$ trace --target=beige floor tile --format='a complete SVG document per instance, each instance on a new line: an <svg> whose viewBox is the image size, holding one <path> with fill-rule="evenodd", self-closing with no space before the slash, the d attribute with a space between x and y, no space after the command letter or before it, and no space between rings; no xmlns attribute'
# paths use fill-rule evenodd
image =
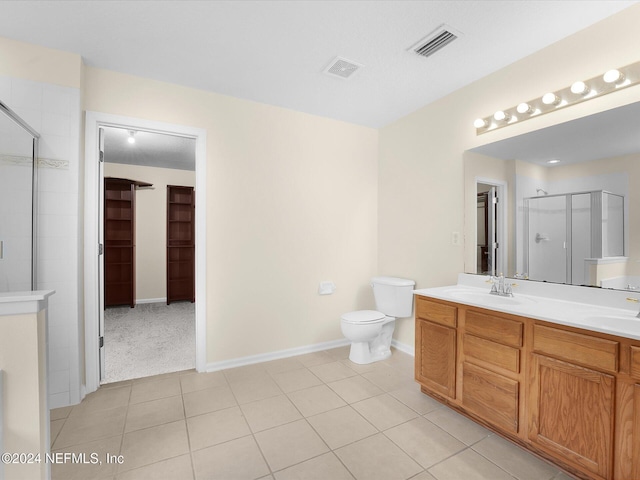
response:
<svg viewBox="0 0 640 480"><path fill-rule="evenodd" d="M52 480L84 480L111 477L115 474L117 465L116 463L106 463L106 454L118 455L120 451L122 436L117 436L86 443L79 445L64 448L57 452L64 453L84 454L84 461L88 463L79 463L63 460L60 462L56 462L51 465Z"/></svg>
<svg viewBox="0 0 640 480"><path fill-rule="evenodd" d="M175 378L184 375L195 373L195 369L186 370L171 372L155 375L133 379L132 382L135 384L139 383L154 382L171 378Z"/></svg>
<svg viewBox="0 0 640 480"><path fill-rule="evenodd" d="M572 477L567 474L563 472L559 472L553 479L554 480L574 480L573 477Z"/></svg>
<svg viewBox="0 0 640 480"><path fill-rule="evenodd" d="M250 379L255 379L261 377L268 377L269 375L264 368L262 363L258 363L224 370L222 372L229 383L231 384L235 382L244 381Z"/></svg>
<svg viewBox="0 0 640 480"><path fill-rule="evenodd" d="M247 403L279 395L283 393L277 383L265 372L259 376L254 378L247 378L238 381L234 380L230 381L231 388L239 404Z"/></svg>
<svg viewBox="0 0 640 480"><path fill-rule="evenodd" d="M334 451L350 471L358 480L404 480L422 471L421 467L382 434L377 434Z"/></svg>
<svg viewBox="0 0 640 480"><path fill-rule="evenodd" d="M429 472L424 471L419 474L415 476L410 478L409 480L437 480L436 478L432 476Z"/></svg>
<svg viewBox="0 0 640 480"><path fill-rule="evenodd" d="M63 407L50 410L50 419L51 421L63 419L66 419L69 415L73 408L73 406L66 406L68 407Z"/></svg>
<svg viewBox="0 0 640 480"><path fill-rule="evenodd" d="M221 386L187 393L182 396L184 404L186 416L190 417L231 407L238 405L230 388L225 386Z"/></svg>
<svg viewBox="0 0 640 480"><path fill-rule="evenodd" d="M350 406L343 407L333 410L308 418L309 422L331 449L336 449L367 437L377 433L377 429L368 422L357 412Z"/></svg>
<svg viewBox="0 0 640 480"><path fill-rule="evenodd" d="M289 393L288 396L302 414L307 417L347 405L335 392L325 385L319 385L309 388Z"/></svg>
<svg viewBox="0 0 640 480"><path fill-rule="evenodd" d="M328 383L328 386L344 399L348 403L352 403L384 393L382 390L361 376L355 376L335 382Z"/></svg>
<svg viewBox="0 0 640 480"><path fill-rule="evenodd" d="M382 362L388 365L404 372L409 372L413 373L415 366L415 357L392 347L391 349L392 353L391 357Z"/></svg>
<svg viewBox="0 0 640 480"><path fill-rule="evenodd" d="M66 420L67 419L60 419L58 420L52 420L50 423L50 445L52 446L54 443L64 424Z"/></svg>
<svg viewBox="0 0 640 480"><path fill-rule="evenodd" d="M101 383L100 388L110 388L126 386L130 386L133 384L133 380L124 380L120 381L114 382L102 384Z"/></svg>
<svg viewBox="0 0 640 480"><path fill-rule="evenodd" d="M65 422L54 443L53 448L58 450L64 447L82 444L101 439L123 434L127 407L125 406L100 411L93 413L84 415L70 416Z"/></svg>
<svg viewBox="0 0 640 480"><path fill-rule="evenodd" d="M252 433L239 406L230 408L194 417L187 418L187 425L190 442L191 450L194 451L249 435Z"/></svg>
<svg viewBox="0 0 640 480"><path fill-rule="evenodd" d="M397 426L385 431L385 435L408 454L424 468L428 468L465 449L467 446L432 423L419 416L418 418Z"/></svg>
<svg viewBox="0 0 640 480"><path fill-rule="evenodd" d="M406 406L393 397L387 394L384 394L352 404L354 408L379 430L384 430L405 422L418 416L417 413Z"/></svg>
<svg viewBox="0 0 640 480"><path fill-rule="evenodd" d="M423 415L435 410L444 407L441 403L426 395L420 391L420 388L417 384L412 387L405 387L391 391L388 393L421 415Z"/></svg>
<svg viewBox="0 0 640 480"><path fill-rule="evenodd" d="M322 440L304 419L255 434L255 437L272 471L277 471L327 452L328 448Z"/></svg>
<svg viewBox="0 0 640 480"><path fill-rule="evenodd" d="M375 370L377 366L377 362L366 364L356 364L347 358L339 360L342 363L359 374L361 374Z"/></svg>
<svg viewBox="0 0 640 480"><path fill-rule="evenodd" d="M247 436L242 438L200 450L192 454L194 463L195 475L196 480L204 479L211 480L245 480L256 479L269 474L269 470L253 437Z"/></svg>
<svg viewBox="0 0 640 480"><path fill-rule="evenodd" d="M85 397L80 404L74 406L70 412L69 417L84 415L118 407L127 406L130 400L131 390L131 386L124 386L115 388L101 388Z"/></svg>
<svg viewBox="0 0 640 480"><path fill-rule="evenodd" d="M302 479L309 480L353 480L353 477L336 456L332 453L327 453L320 456L293 466L275 473L276 480L298 480Z"/></svg>
<svg viewBox="0 0 640 480"><path fill-rule="evenodd" d="M475 444L472 448L489 460L519 479L520 480L549 480L554 478L559 472L557 468L540 459L496 435L491 435Z"/></svg>
<svg viewBox="0 0 640 480"><path fill-rule="evenodd" d="M189 452L189 445L185 421L179 421L127 433L124 436L121 451L124 461L118 468L118 473L185 454Z"/></svg>
<svg viewBox="0 0 640 480"><path fill-rule="evenodd" d="M355 371L340 361L337 361L311 367L310 370L325 383L336 381L357 375Z"/></svg>
<svg viewBox="0 0 640 480"><path fill-rule="evenodd" d="M193 472L191 456L187 454L162 461L122 473L115 476L116 480L173 480L177 479L184 480L189 480L193 478Z"/></svg>
<svg viewBox="0 0 640 480"><path fill-rule="evenodd" d="M171 376L156 380L157 381L146 381L132 384L131 399L130 404L138 403L179 395L182 393L180 385L180 378L176 375L171 375Z"/></svg>
<svg viewBox="0 0 640 480"><path fill-rule="evenodd" d="M346 359L349 357L350 350L351 344L331 349L325 351L325 353L335 360L339 360Z"/></svg>
<svg viewBox="0 0 640 480"><path fill-rule="evenodd" d="M250 427L253 432L257 432L288 423L302 418L300 414L294 405L284 394L279 396L272 397L254 402L243 404L241 408Z"/></svg>
<svg viewBox="0 0 640 480"><path fill-rule="evenodd" d="M370 372L363 373L362 376L376 385L385 391L390 391L405 387L410 387L416 384L412 375L408 375L386 365L381 364L380 368L378 368Z"/></svg>
<svg viewBox="0 0 640 480"><path fill-rule="evenodd" d="M468 449L434 466L428 470L437 480L458 480L462 479L469 480L513 480L512 476L471 449Z"/></svg>
<svg viewBox="0 0 640 480"><path fill-rule="evenodd" d="M441 408L428 413L424 417L467 445L472 445L485 438L492 433L485 428L449 408Z"/></svg>
<svg viewBox="0 0 640 480"><path fill-rule="evenodd" d="M306 367L299 361L297 357L290 357L266 362L262 364L266 371L271 374L275 374L298 369Z"/></svg>
<svg viewBox="0 0 640 480"><path fill-rule="evenodd" d="M125 433L146 428L176 421L184 418L184 409L182 400L182 396L174 396L131 405L130 404L125 425Z"/></svg>
<svg viewBox="0 0 640 480"><path fill-rule="evenodd" d="M281 389L286 393L322 384L322 381L317 377L307 368L298 369L284 372L272 375L274 379Z"/></svg>
<svg viewBox="0 0 640 480"><path fill-rule="evenodd" d="M214 387L224 386L228 386L225 376L222 372L213 372L209 373L196 373L188 375L184 375L180 376L181 389L183 394Z"/></svg>
<svg viewBox="0 0 640 480"><path fill-rule="evenodd" d="M305 366L308 367L336 361L324 351L320 351L294 357L299 361Z"/></svg>

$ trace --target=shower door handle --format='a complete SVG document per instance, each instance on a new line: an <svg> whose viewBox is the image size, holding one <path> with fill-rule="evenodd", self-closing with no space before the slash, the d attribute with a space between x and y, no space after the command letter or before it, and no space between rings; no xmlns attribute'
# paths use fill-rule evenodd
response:
<svg viewBox="0 0 640 480"><path fill-rule="evenodd" d="M3 242L4 241L0 240L0 260L4 259L3 258Z"/></svg>

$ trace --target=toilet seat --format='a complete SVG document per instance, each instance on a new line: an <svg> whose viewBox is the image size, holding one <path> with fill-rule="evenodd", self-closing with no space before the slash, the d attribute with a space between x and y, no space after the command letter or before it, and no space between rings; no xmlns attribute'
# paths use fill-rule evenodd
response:
<svg viewBox="0 0 640 480"><path fill-rule="evenodd" d="M352 324L366 324L377 323L382 321L386 318L385 314L378 311L370 310L360 310L343 314L341 318L344 322Z"/></svg>

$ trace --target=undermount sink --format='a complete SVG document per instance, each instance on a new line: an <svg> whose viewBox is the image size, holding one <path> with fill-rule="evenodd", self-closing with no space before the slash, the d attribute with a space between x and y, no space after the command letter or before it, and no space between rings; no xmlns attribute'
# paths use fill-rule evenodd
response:
<svg viewBox="0 0 640 480"><path fill-rule="evenodd" d="M585 324L596 326L602 328L621 329L625 330L630 328L635 329L640 329L640 318L636 317L635 313L629 313L629 315L603 315L589 316L584 319Z"/></svg>
<svg viewBox="0 0 640 480"><path fill-rule="evenodd" d="M489 293L461 290L452 290L447 292L450 296L456 299L477 303L491 305L508 305L512 306L536 303L534 299L522 297L512 297L493 295Z"/></svg>

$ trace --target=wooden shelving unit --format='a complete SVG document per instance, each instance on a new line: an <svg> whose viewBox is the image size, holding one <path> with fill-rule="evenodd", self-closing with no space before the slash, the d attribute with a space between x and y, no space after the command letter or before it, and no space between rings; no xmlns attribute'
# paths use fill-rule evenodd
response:
<svg viewBox="0 0 640 480"><path fill-rule="evenodd" d="M141 186L151 186L151 184L120 178L104 178L104 283L105 295L105 306L128 305L133 308L135 304L135 188Z"/></svg>
<svg viewBox="0 0 640 480"><path fill-rule="evenodd" d="M195 193L193 187L167 185L167 305L174 301L187 300L195 303Z"/></svg>

